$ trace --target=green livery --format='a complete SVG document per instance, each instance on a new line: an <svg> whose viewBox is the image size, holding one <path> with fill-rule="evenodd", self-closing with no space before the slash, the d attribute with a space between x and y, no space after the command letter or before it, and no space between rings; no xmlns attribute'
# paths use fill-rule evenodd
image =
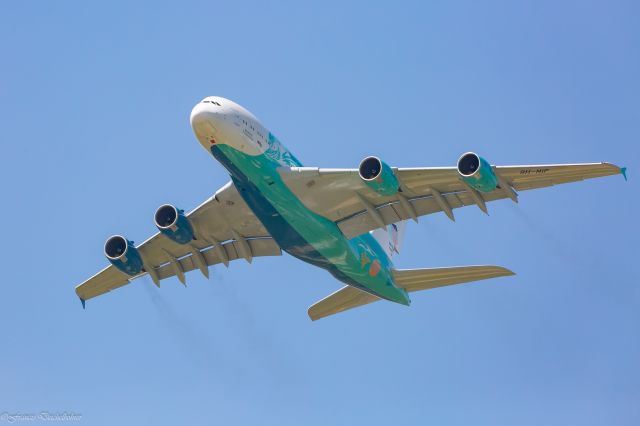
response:
<svg viewBox="0 0 640 426"><path fill-rule="evenodd" d="M376 156L366 157L357 169L303 167L299 160L245 108L226 98L211 96L198 103L191 112L191 126L201 146L226 168L232 180L187 214L172 204L164 204L155 212L154 221L159 232L137 246L123 236L115 235L106 240L104 253L111 264L76 287L76 293L85 307L85 301L126 285L132 279L146 275L159 287L162 280L175 276L185 286L187 272L198 269L208 279L210 266L243 259L251 264L254 257L277 256L284 251L303 261L326 270L345 286L312 305L308 310L309 317L314 320L384 299L404 305L410 305L409 293L456 284L514 275L508 268L492 265L479 265L398 270L394 268L390 257L398 251L406 220L440 212L455 221L453 210L466 206L475 206L487 214L487 203L501 199L517 202L520 191L618 174L626 175L626 169L610 163L550 164L511 166L495 166L474 152L463 153L455 167L432 167L392 168Z"/></svg>
<svg viewBox="0 0 640 426"><path fill-rule="evenodd" d="M236 183L242 189L240 193L268 230L273 237L284 250L303 260L326 269L341 281L382 298L406 305L411 304L407 291L394 285L391 261L376 239L368 233L351 239L346 239L335 223L309 210L281 179L278 168L284 166L301 166L300 162L271 134L268 135L269 147L264 154L248 155L228 145L217 145L211 148L212 153L217 160L227 168ZM274 211L282 219L274 221Z"/></svg>

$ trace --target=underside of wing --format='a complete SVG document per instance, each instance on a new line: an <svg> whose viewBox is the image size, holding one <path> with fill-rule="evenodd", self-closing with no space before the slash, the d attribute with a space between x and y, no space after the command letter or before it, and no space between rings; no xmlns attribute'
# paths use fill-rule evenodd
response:
<svg viewBox="0 0 640 426"><path fill-rule="evenodd" d="M194 238L189 242L182 244L173 241L161 233L156 234L135 248L142 262L142 269L130 275L111 265L76 287L76 293L83 303L87 300L128 284L131 280L147 274L159 286L161 280L175 275L184 285L186 281L185 274L195 269L199 270L208 278L208 267L220 263L227 265L233 260L243 259L250 263L254 257L281 255L281 249L269 234L238 193L234 185L230 182L204 203L186 215L193 230Z"/></svg>
<svg viewBox="0 0 640 426"><path fill-rule="evenodd" d="M508 198L517 203L518 197L517 191L521 191L623 173L626 169L607 163L513 166L491 166L487 164L496 180L495 188L485 192L475 189L463 179L457 167L411 168L392 168L399 189L391 194L385 194L375 190L363 180L358 169L283 168L280 173L287 186L313 211L335 222L348 239L390 224L438 212L444 212L451 220L455 220L454 209L466 206L476 206L487 214L487 202Z"/></svg>

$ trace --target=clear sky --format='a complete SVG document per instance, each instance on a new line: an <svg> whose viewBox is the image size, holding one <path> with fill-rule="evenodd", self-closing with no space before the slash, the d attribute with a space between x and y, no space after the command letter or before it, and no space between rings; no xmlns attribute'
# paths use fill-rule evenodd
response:
<svg viewBox="0 0 640 426"><path fill-rule="evenodd" d="M2 193L0 403L0 413L81 412L83 424L346 425L358 424L521 425L640 425L640 294L638 266L638 144L640 133L640 8L635 1L461 1L332 3L268 2L87 2L5 1L0 12L0 178ZM398 268L486 264L509 266L518 276L414 294L411 308L381 302L313 323L307 318L306 307L341 286L329 274L286 255L213 269L211 281L191 272L186 289L173 278L157 290L147 278L88 303L84 311L73 287L108 264L101 251L106 237L120 232L139 243L155 231L151 215L160 204L170 202L189 211L229 180L223 168L199 146L189 125L190 108L207 95L225 96L249 108L306 166L355 167L362 158L373 153L395 166L451 166L464 151L474 150L496 164L608 161L629 166L629 183L616 176L521 194L518 206L507 200L491 204L488 218L475 207L457 211L455 224L439 213L410 224Z"/></svg>

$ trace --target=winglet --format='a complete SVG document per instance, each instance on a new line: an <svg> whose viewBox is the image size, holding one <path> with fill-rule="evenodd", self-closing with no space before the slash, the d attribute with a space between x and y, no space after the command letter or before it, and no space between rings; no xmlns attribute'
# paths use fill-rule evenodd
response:
<svg viewBox="0 0 640 426"><path fill-rule="evenodd" d="M85 304L85 300L81 298L80 299L83 309L86 309Z"/></svg>
<svg viewBox="0 0 640 426"><path fill-rule="evenodd" d="M627 167L621 167L620 170L620 172L623 176L625 180L626 181L627 181L627 177L626 170L627 172Z"/></svg>

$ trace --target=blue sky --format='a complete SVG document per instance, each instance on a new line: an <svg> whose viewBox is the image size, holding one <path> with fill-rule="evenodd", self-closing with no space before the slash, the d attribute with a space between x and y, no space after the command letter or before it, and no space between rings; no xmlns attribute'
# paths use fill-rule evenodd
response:
<svg viewBox="0 0 640 426"><path fill-rule="evenodd" d="M46 2L5 2L0 13L0 117L3 244L0 249L3 278L1 285L0 413L81 412L84 424L255 424L276 425L365 424L536 425L540 424L633 425L640 423L640 305L636 165L640 127L640 35L638 2L607 1L318 3L280 2ZM519 206L505 200L490 205L490 217L472 208L458 211L456 224L440 213L411 225L397 267L429 267L488 263L510 267L518 276L417 294L410 309L384 302L313 323L306 316L306 307L339 287L329 274L287 256L213 268L211 281L192 272L186 290L173 278L157 290L146 278L81 307L72 289L107 264L101 253L104 239L116 232L140 242L154 231L152 213L165 201L187 209L194 207L227 181L226 171L201 149L188 125L191 107L206 95L230 97L256 114L307 166L355 167L365 155L378 155L394 166L452 166L463 151L475 150L496 164L612 161L629 167L629 183L617 176L521 194Z"/></svg>

